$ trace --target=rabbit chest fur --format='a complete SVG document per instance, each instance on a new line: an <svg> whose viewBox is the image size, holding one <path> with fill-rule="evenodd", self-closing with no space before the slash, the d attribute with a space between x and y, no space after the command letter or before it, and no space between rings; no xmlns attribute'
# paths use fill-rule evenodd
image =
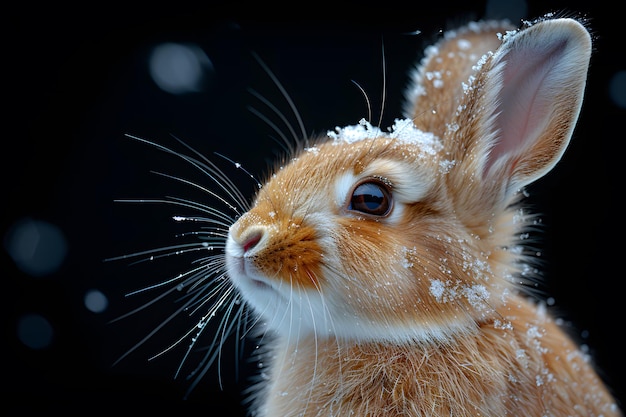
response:
<svg viewBox="0 0 626 417"><path fill-rule="evenodd" d="M269 334L262 362L270 365L266 376L254 390L251 414L263 416L618 416L622 413L587 356L548 313L540 301L532 300L523 290L524 282L532 279L533 262L520 238L537 218L520 206L523 188L552 170L566 149L581 108L591 51L591 37L583 24L573 19L547 16L516 29L504 22L477 22L444 34L440 41L426 49L407 90L405 112L389 129L379 129L366 121L330 131L326 137L315 139L275 170L257 194L251 209L230 227L225 253L229 278L258 318L258 327Z"/></svg>

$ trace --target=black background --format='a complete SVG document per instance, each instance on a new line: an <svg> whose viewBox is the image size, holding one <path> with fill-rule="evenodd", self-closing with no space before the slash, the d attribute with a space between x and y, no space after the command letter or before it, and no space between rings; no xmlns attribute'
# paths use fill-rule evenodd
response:
<svg viewBox="0 0 626 417"><path fill-rule="evenodd" d="M285 100L251 53L257 53L277 76L295 102L309 133L323 133L337 126L354 124L368 113L362 94L350 80L356 80L368 93L377 120L381 104L383 45L388 78L383 127L399 116L407 72L439 30L485 14L485 2L448 2L435 10L419 3L344 4L341 8L314 3L275 6L211 4L192 6L176 3L144 5L92 3L82 6L30 5L3 11L2 28L3 115L2 134L2 210L0 234L24 216L47 221L60 227L68 242L68 255L59 271L40 279L21 273L2 250L4 361L3 415L78 414L103 415L173 411L207 413L211 415L243 415L240 393L254 364L242 360L236 373L235 342L229 339L222 362L222 389L216 367L183 402L188 381L172 378L184 348L149 363L146 359L168 345L190 322L181 320L113 367L112 363L166 317L173 300L167 300L142 313L119 322L108 322L139 305L143 297L125 298L127 292L164 279L187 266L185 259L133 266L124 261L102 262L105 258L168 244L181 229L171 220L172 208L114 203L117 198L177 195L179 185L149 173L152 169L185 176L191 169L174 158L124 137L128 133L178 147L170 135L177 136L207 156L217 151L242 163L245 168L261 177L279 148L271 137L276 132L247 109L249 105L268 115L273 113L249 92L250 87L269 99L295 124L295 120ZM609 79L619 70L626 70L623 25L618 12L602 1L531 1L525 17L529 19L551 12L582 13L596 37L585 102L571 146L557 169L530 188L530 203L543 214L542 256L546 263L544 289L556 299L555 311L577 328L588 332L583 339L620 399L624 399L623 293L624 221L618 202L623 185L623 125L626 113L609 99ZM152 47L166 41L194 43L204 49L216 68L212 83L202 93L177 96L160 91L148 76L146 61ZM23 314L37 312L49 320L55 332L52 345L39 351L25 347L16 336L16 322ZM84 308L83 294L94 287L108 296L109 308L99 315ZM254 184L238 172L232 174L246 195L252 195ZM254 347L246 344L243 357ZM422 35L405 35L417 29Z"/></svg>

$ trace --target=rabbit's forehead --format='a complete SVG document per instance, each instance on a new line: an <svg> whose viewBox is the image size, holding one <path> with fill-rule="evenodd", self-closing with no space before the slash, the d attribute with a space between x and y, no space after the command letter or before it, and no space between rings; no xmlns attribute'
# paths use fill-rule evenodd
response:
<svg viewBox="0 0 626 417"><path fill-rule="evenodd" d="M263 189L262 194L269 193L274 201L278 198L289 198L290 205L298 200L313 200L322 199L327 202L333 201L335 207L341 207L357 184L362 181L374 178L381 180L389 184L399 202L417 202L433 187L441 171L438 167L441 163L440 156L429 148L427 152L417 146L393 138L381 137L364 140L357 143L339 144L331 141L307 149L288 164L278 169ZM306 204L319 204L310 201Z"/></svg>

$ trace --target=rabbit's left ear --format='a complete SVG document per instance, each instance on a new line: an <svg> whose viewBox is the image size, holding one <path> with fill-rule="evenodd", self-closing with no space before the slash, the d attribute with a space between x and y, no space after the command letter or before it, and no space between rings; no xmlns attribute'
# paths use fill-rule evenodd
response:
<svg viewBox="0 0 626 417"><path fill-rule="evenodd" d="M500 183L510 193L540 178L553 168L564 152L570 139L581 108L591 51L591 37L583 25L573 18L544 19L516 32L505 35L502 45L491 56L487 57L463 97L454 124L460 128L446 139L446 145L456 161L461 163L456 167L466 172L470 169L486 184Z"/></svg>

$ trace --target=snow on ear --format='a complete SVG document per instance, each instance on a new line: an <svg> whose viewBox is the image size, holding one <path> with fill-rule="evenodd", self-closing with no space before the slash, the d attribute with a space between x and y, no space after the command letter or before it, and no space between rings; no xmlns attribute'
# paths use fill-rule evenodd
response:
<svg viewBox="0 0 626 417"><path fill-rule="evenodd" d="M463 84L475 73L475 64L480 57L497 49L502 42L497 35L515 28L507 21L492 21L488 20L470 23L457 29L446 31L442 39L425 49L424 56L412 72L409 87L405 92L404 114L406 118L412 118L418 129L442 137L448 128L450 120L455 115L464 92Z"/></svg>
<svg viewBox="0 0 626 417"><path fill-rule="evenodd" d="M487 112L489 135L494 141L483 167L483 176L493 178L503 176L509 180L509 188L518 189L538 179L550 171L559 160L567 147L581 108L591 51L591 38L584 26L575 20L567 18L540 21L518 32L505 35L503 43L493 56L486 75L483 105Z"/></svg>

